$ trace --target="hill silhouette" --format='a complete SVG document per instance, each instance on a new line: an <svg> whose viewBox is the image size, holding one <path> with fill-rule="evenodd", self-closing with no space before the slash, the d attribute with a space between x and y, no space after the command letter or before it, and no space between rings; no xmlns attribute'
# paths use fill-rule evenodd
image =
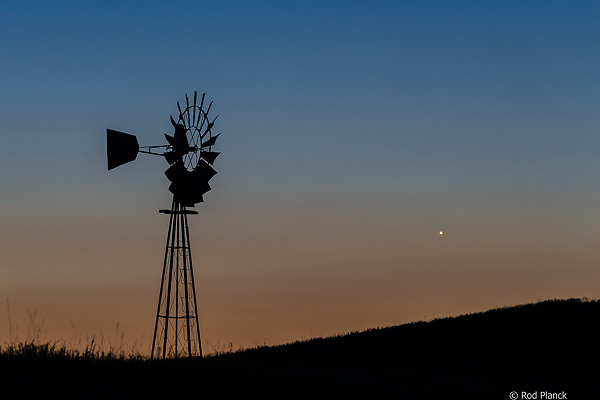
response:
<svg viewBox="0 0 600 400"><path fill-rule="evenodd" d="M76 357L36 348L8 354L5 350L0 355L0 373L3 393L21 397L38 397L52 394L67 397L99 398L173 398L178 395L191 395L195 398L245 398L249 396L266 399L293 398L394 398L417 399L508 399L513 390L521 400L524 391L541 399L567 395L568 399L598 398L600 386L599 361L600 302L576 299L553 300L449 318L413 323L270 347L263 347L198 359L160 360Z"/></svg>

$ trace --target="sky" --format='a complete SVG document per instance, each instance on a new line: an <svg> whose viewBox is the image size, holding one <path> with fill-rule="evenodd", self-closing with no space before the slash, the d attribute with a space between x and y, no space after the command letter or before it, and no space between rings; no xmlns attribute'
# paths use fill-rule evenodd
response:
<svg viewBox="0 0 600 400"><path fill-rule="evenodd" d="M33 336L83 345L93 337L105 344L129 346L148 352L152 337L169 218L157 211L172 204L162 158L140 154L136 161L107 172L106 128L136 134L141 145L164 145L164 133L173 133L169 118L194 90L214 103L210 114L219 116L213 133L220 133L212 188L189 221L204 352L284 343L555 298L600 297L600 160L600 113L600 5L596 2L528 1L426 1L255 1L143 1L24 1L0 3L0 343Z"/></svg>

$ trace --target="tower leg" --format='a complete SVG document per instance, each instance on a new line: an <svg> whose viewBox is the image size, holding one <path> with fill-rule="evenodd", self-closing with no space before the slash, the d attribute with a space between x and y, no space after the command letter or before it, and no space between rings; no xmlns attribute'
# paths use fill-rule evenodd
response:
<svg viewBox="0 0 600 400"><path fill-rule="evenodd" d="M160 210L166 214L170 214L170 219L163 268L151 353L151 358L170 358L202 356L196 297L192 264L187 215L197 213L187 210L177 202L173 201L171 210Z"/></svg>

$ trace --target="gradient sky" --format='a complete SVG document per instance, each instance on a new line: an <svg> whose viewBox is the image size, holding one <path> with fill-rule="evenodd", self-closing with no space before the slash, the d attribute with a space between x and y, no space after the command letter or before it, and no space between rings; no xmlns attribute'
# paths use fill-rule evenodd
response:
<svg viewBox="0 0 600 400"><path fill-rule="evenodd" d="M125 343L147 350L151 342L168 222L158 210L170 206L165 160L141 154L136 161L109 172L106 167L106 127L136 134L141 145L163 144L178 102L195 90L212 100L221 154L209 192L190 223L204 349L274 344L553 298L600 297L600 112L600 6L597 2L521 1L406 2L394 1L297 1L143 2L19 1L0 3L0 343L10 339L9 321L24 340L31 313L46 339L84 340L93 336L114 344L122 333Z"/></svg>

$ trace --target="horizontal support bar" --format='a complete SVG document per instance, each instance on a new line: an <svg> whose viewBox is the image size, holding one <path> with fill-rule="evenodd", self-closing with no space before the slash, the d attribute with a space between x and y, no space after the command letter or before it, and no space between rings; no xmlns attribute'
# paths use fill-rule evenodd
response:
<svg viewBox="0 0 600 400"><path fill-rule="evenodd" d="M138 150L138 152L148 154L162 156L164 155L161 153L156 153L151 151L141 150L142 149Z"/></svg>
<svg viewBox="0 0 600 400"><path fill-rule="evenodd" d="M194 210L184 210L174 211L166 209L163 209L159 210L159 213L168 214L198 214L198 212Z"/></svg>

